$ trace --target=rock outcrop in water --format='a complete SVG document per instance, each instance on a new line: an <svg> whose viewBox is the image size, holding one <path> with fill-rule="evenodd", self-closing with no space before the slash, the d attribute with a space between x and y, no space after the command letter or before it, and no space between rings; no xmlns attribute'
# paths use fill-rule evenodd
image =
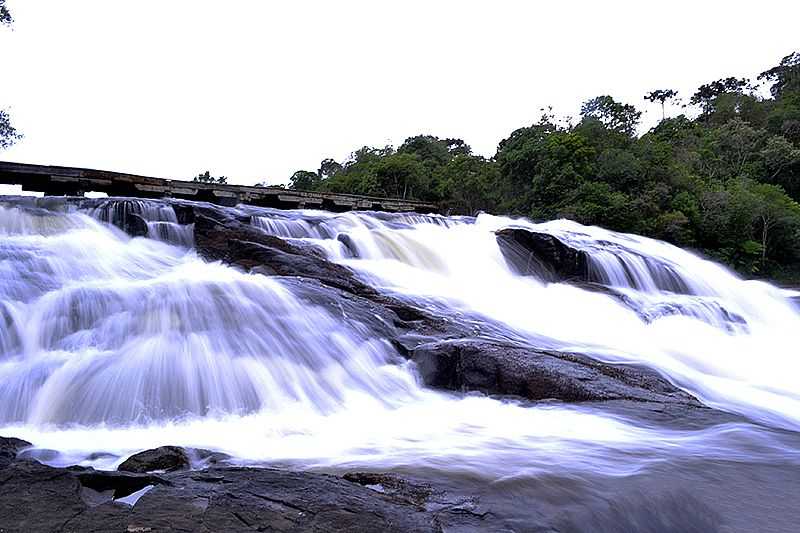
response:
<svg viewBox="0 0 800 533"><path fill-rule="evenodd" d="M162 446L162 447L137 453L125 460L118 468L119 471L138 473L143 473L155 471L160 471L169 472L187 469L191 466L190 458L184 449L176 446Z"/></svg>
<svg viewBox="0 0 800 533"><path fill-rule="evenodd" d="M450 500L440 493L434 500L432 490L390 474L357 473L341 477L323 474L262 468L215 467L198 471L168 472L155 475L117 472L101 472L82 467L54 468L34 461L10 458L7 463L0 462L0 531L11 533L63 532L139 532L172 531L213 532L265 531L282 532L440 532L446 530L492 530L469 501L454 498ZM17 439L0 439L2 454L28 444ZM189 453L177 447L165 447L186 457ZM141 453L153 456L163 456L163 451L152 450Z"/></svg>
<svg viewBox="0 0 800 533"><path fill-rule="evenodd" d="M584 252L571 247L552 235L541 233L519 228L505 228L496 232L497 241L504 256L511 269L519 275L532 275L547 281L589 281L588 258Z"/></svg>
<svg viewBox="0 0 800 533"><path fill-rule="evenodd" d="M346 267L328 261L314 248L294 245L281 238L269 235L215 206L196 206L193 216L196 248L199 254L209 260L218 260L251 272L267 275L288 276L317 281L326 288L314 291L307 286L304 292L309 299L327 301L325 308L337 313L343 300L363 308L372 308L369 313L357 313L371 322L370 316L383 316L385 320L398 326L405 331L414 330L424 335L437 334L451 336L464 334L463 328L445 319L435 317L424 310L397 299L381 294L357 278L354 272Z"/></svg>
<svg viewBox="0 0 800 533"><path fill-rule="evenodd" d="M422 377L429 386L459 391L477 391L489 394L515 395L531 400L548 400L553 399L570 402L628 400L700 406L695 399L650 370L634 366L605 364L581 355L500 344L496 342L470 339L423 344L414 350L412 358L417 364Z"/></svg>

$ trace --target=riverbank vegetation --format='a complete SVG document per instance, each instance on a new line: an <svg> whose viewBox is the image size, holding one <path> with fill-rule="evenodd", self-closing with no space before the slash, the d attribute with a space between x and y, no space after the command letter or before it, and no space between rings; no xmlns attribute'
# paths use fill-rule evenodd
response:
<svg viewBox="0 0 800 533"><path fill-rule="evenodd" d="M673 89L656 89L643 97L644 104L660 106L663 119L649 131L640 133L641 111L606 94L585 102L577 119L559 119L548 109L537 123L514 131L500 142L495 156L488 158L475 154L463 140L422 135L410 138L398 147L362 147L343 163L325 158L316 170L299 170L290 177L290 188L395 197L440 202L453 213L473 214L479 211L526 216L541 220L564 217L617 230L650 236L698 250L748 275L768 276L789 281L800 280L800 139L800 52L785 56L778 65L763 72L756 80L731 77L704 84L686 100L685 114L668 117L664 105L680 101Z"/></svg>

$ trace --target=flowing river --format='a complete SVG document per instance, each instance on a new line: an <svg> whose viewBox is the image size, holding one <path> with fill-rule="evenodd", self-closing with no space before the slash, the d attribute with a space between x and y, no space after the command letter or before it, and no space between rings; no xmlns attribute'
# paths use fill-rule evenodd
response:
<svg viewBox="0 0 800 533"><path fill-rule="evenodd" d="M481 335L585 354L603 361L646 365L711 407L732 414L726 421L692 429L648 422L593 404L540 403L434 390L423 385L416 368L366 321L308 301L298 279L249 273L200 258L194 249L191 224L181 224L169 204L110 200L85 208L50 208L46 202L6 198L0 206L0 435L21 437L36 444L48 462L113 468L128 453L169 443L224 451L243 464L285 465L334 471L350 468L403 469L466 474L494 480L553 475L626 476L686 460L741 461L749 464L800 465L800 390L797 386L800 316L788 292L765 283L743 280L724 268L666 243L561 220L542 224L481 214L478 218L275 210L240 206L237 212L259 230L317 250L331 261L349 267L371 287L434 313L447 313L472 324ZM550 234L587 253L593 278L615 294L515 273L501 252L494 232L509 226ZM131 210L146 221L146 236L133 238L110 223L119 209Z"/></svg>

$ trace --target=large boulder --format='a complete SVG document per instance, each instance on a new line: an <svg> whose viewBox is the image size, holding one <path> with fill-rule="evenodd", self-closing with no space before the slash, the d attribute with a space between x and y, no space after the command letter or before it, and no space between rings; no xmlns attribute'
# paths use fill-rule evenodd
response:
<svg viewBox="0 0 800 533"><path fill-rule="evenodd" d="M141 473L159 471L170 472L189 468L191 464L189 456L183 448L175 446L162 446L158 448L142 451L131 456L118 466L118 470L126 472Z"/></svg>
<svg viewBox="0 0 800 533"><path fill-rule="evenodd" d="M496 238L505 259L511 269L516 273L522 275L532 275L547 281L589 281L588 258L587 254L566 244L554 236L544 233L535 232L520 228L504 228L496 232Z"/></svg>
<svg viewBox="0 0 800 533"><path fill-rule="evenodd" d="M699 405L696 399L676 387L653 371L635 366L606 364L581 355L542 350L475 339L462 339L425 344L416 348L412 355L426 384L433 387L459 391L478 391L488 394L513 395L532 400L554 399L569 402L623 400L646 401Z"/></svg>
<svg viewBox="0 0 800 533"><path fill-rule="evenodd" d="M273 236L219 209L196 207L194 220L195 244L198 254L209 260L218 260L248 270L253 270L267 275L298 276L318 280L327 285L360 295L375 295L374 289L359 281L350 269L330 262L310 249L293 245L278 237Z"/></svg>

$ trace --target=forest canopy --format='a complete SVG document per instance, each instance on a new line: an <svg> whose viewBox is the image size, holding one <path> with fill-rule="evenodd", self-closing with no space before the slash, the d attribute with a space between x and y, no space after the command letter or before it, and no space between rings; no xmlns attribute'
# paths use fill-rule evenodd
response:
<svg viewBox="0 0 800 533"><path fill-rule="evenodd" d="M564 217L583 223L650 236L702 252L749 275L769 276L794 281L800 278L800 150L800 52L793 53L759 75L755 82L744 78L729 77L704 84L686 100L692 115L667 116L664 105L681 101L677 91L667 88L655 89L642 97L646 105L658 105L663 117L655 127L639 135L641 112L632 104L619 102L607 94L585 101L578 119L559 119L546 110L538 122L515 131L501 141L493 158L476 155L463 140L423 135L408 138L402 145L358 148L346 161L323 160L318 169L297 170L289 179L289 188L395 197L438 202L455 214L474 214L480 211L525 216L540 220Z"/></svg>

